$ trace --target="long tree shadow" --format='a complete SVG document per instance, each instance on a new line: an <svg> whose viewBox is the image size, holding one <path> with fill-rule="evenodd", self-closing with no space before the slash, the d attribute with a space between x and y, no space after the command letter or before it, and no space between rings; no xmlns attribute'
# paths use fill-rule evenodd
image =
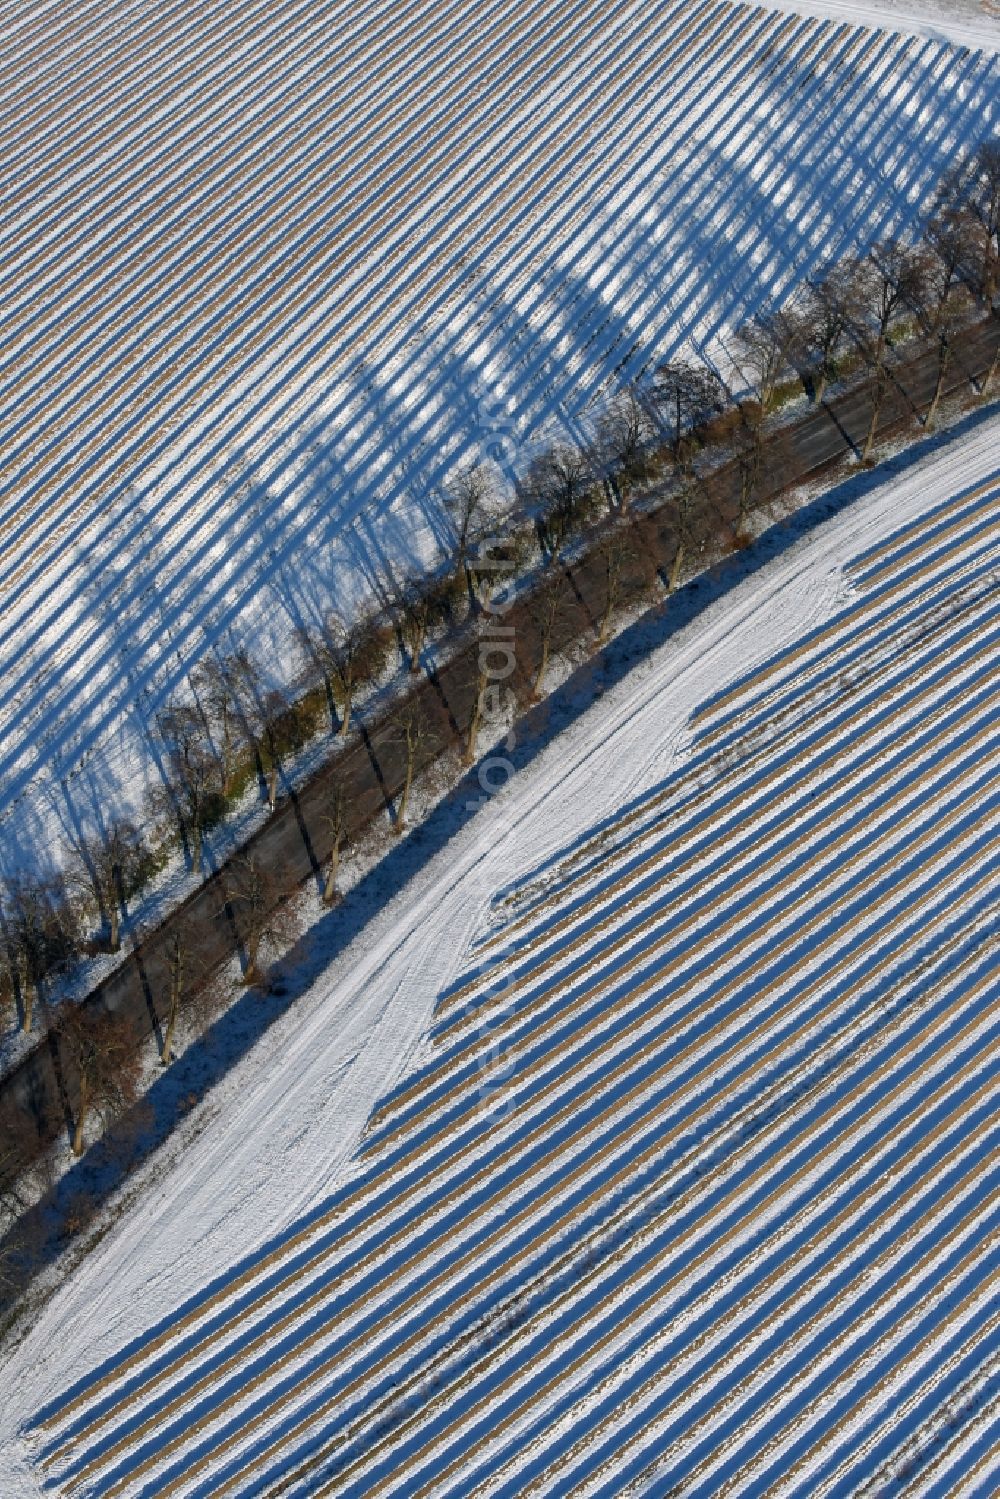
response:
<svg viewBox="0 0 1000 1499"><path fill-rule="evenodd" d="M662 287L651 325L663 353L683 329L698 319L722 282L733 287L721 316L748 304L753 265L770 267L763 289L769 293L794 264L826 249L775 209L740 159L732 126L709 146L698 138L697 176L719 170L724 189L717 189L706 217L689 214L693 168L681 162L654 203L661 217L680 221L681 265L695 268L695 286L678 300L673 282ZM574 247L590 252L602 242L600 286L610 288L615 276L628 285L649 278L653 259L643 264L642 242L653 238L628 212L612 211L609 183L602 183L601 211L582 240L568 207L552 240L558 247L540 261L529 301L534 310L564 302L555 319L544 321L522 312L533 349L535 381L523 391L524 411L540 412L539 393L546 393L554 411L568 386L586 398L616 367L623 375L649 360L649 333L638 345L626 317L618 317L594 340L594 323L615 300L611 290L583 300L568 283L563 297L551 298L551 285L567 274L560 239L571 233ZM380 432L396 461L395 494L412 488L416 506L440 541L440 519L430 499L437 453L449 451L468 417L453 418L443 444L436 426L442 394L455 410L452 373L441 371L440 334L428 324L412 346L400 342L375 364L372 400L361 399L366 377L362 358L337 371L338 393L333 403L335 420L347 424L350 411L360 416L356 438L352 430L344 472L356 479L366 463L365 445ZM856 105L840 144L840 165L830 184L817 187L812 159L828 131L827 106L845 112L840 83L819 83L794 53L775 57L769 97L776 125L769 128L772 158L780 148L793 187L789 202L810 191L821 208L833 209L837 193L859 173L885 187L885 162L906 143L906 109L886 110L877 83L858 80ZM280 431L260 459L273 483L294 466L306 479L303 496L285 508L276 494L256 518L274 528L278 562L305 551L315 522L315 487L324 459L312 451L314 419L325 396L296 417L294 428ZM223 601L214 594L218 583L204 566L196 579L180 568L161 634L175 627L177 651L190 653L191 643L230 627L248 602L246 589ZM923 47L900 72L917 104L965 135L976 112L953 78L934 74L934 58ZM485 315L484 337L495 339L504 327L505 277L493 278L481 252L476 252L472 290L449 287L436 298L433 311L441 313L450 298L467 323ZM245 546L256 519L233 483L226 488L227 502L213 519L217 545ZM656 130L628 168L635 187L647 189L658 172ZM739 224L760 226L755 244L721 231L716 214L727 196L740 204ZM356 518L391 509L392 500L367 481L345 509ZM915 205L896 190L866 224L865 233L877 232ZM993 75L972 53L957 69L962 86L974 83L981 96ZM811 88L811 120L788 147L787 138L797 119L791 104ZM943 128L924 150L917 175L923 183L943 149ZM115 708L77 728L91 743L110 726ZM389 378L390 353L406 350L406 376ZM170 668L157 690L166 692L184 676L184 663ZM740 66L741 88L752 94L759 84L747 62ZM419 389L429 409L410 419L407 406ZM574 387L584 351L595 369ZM852 207L854 229L862 229L864 214ZM834 242L847 233L834 214ZM131 650L125 669L139 665L137 649ZM210 487L199 482L193 509ZM70 693L66 711L81 714ZM665 263L662 244L655 265ZM709 102L698 106L711 119Z"/></svg>
<svg viewBox="0 0 1000 1499"><path fill-rule="evenodd" d="M325 914L277 965L267 988L246 990L156 1079L140 1103L88 1151L0 1245L16 1252L23 1238L33 1245L31 1255L20 1257L23 1283L29 1283L65 1249L74 1220L102 1206L169 1137L195 1103L216 1086L362 932L380 909L403 891L476 816L484 800L476 766L472 768L435 808L352 889L337 907ZM507 753L517 772L524 770L611 687L626 678L636 664L671 639L738 584L753 576L822 522L846 509L893 477L904 474L936 448L961 440L992 416L985 410L972 414L948 432L927 439L875 470L858 473L765 532L752 547L721 562L649 611L571 673L560 687L518 721L515 745ZM669 777L620 807L612 817L588 827L580 842L595 840L602 830L670 783ZM242 1269L254 1265L272 1245L265 1245L213 1282L192 1304L197 1304ZM532 871L536 878L573 851L570 846ZM336 1193L295 1226L301 1228L329 1210Z"/></svg>

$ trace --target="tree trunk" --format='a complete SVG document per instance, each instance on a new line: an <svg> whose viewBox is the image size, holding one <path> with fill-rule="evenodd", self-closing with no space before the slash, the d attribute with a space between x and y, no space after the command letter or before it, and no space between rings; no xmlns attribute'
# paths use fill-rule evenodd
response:
<svg viewBox="0 0 1000 1499"><path fill-rule="evenodd" d="M342 720L340 726L340 736L342 740L346 739L349 731L352 713L352 693L350 689L345 686L343 692Z"/></svg>
<svg viewBox="0 0 1000 1499"><path fill-rule="evenodd" d="M410 675L418 675L421 669L421 658L426 632L426 625L416 625L411 640L409 671Z"/></svg>
<svg viewBox="0 0 1000 1499"><path fill-rule="evenodd" d="M172 998L170 1008L168 1012L167 1024L164 1033L160 1056L160 1065L165 1068L170 1062L172 1055L172 1045L177 1016L176 1006Z"/></svg>
<svg viewBox="0 0 1000 1499"><path fill-rule="evenodd" d="M871 451L874 444L879 414L877 406L873 406L871 418L862 451L860 460L863 467L869 463Z"/></svg>
<svg viewBox="0 0 1000 1499"><path fill-rule="evenodd" d="M196 874L202 874L203 856L202 837L200 825L196 822L192 828L191 844L192 848L192 871Z"/></svg>
<svg viewBox="0 0 1000 1499"><path fill-rule="evenodd" d="M326 905L331 905L335 902L337 895L336 884L339 870L340 854L340 837L339 833L334 842L324 888L323 900Z"/></svg>
<svg viewBox="0 0 1000 1499"><path fill-rule="evenodd" d="M925 418L925 430L932 431L950 359L950 347L942 341L935 388L931 402Z"/></svg>
<svg viewBox="0 0 1000 1499"><path fill-rule="evenodd" d="M738 518L741 529L744 525L750 506L754 483L752 475L748 467L741 465L740 484L740 492L738 512Z"/></svg>
<svg viewBox="0 0 1000 1499"><path fill-rule="evenodd" d="M251 986L258 982L259 976L257 968L257 958L260 942L259 936L255 936L245 944L246 948L247 965L242 980L245 986Z"/></svg>
<svg viewBox="0 0 1000 1499"><path fill-rule="evenodd" d="M685 546L682 539L678 545L672 564L667 587L668 596L677 589L681 569L683 564L685 552Z"/></svg>
<svg viewBox="0 0 1000 1499"><path fill-rule="evenodd" d="M877 432L879 418L886 391L886 380L884 374L881 370L876 374L872 395L872 406L871 417L860 460L863 466L868 464Z"/></svg>
<svg viewBox="0 0 1000 1499"><path fill-rule="evenodd" d="M599 649L605 645L607 641L612 617L616 605L619 587L620 575L618 567L608 567L606 603L602 615L595 648Z"/></svg>
<svg viewBox="0 0 1000 1499"><path fill-rule="evenodd" d="M328 677L324 677L324 689L326 694L328 711L330 716L331 730L331 735L336 735L341 731L342 721L341 713L333 680Z"/></svg>
<svg viewBox="0 0 1000 1499"><path fill-rule="evenodd" d="M481 673L477 678L473 710L469 728L465 750L463 756L463 764L467 766L472 764L475 758L478 735L482 718L482 703L486 682L485 678Z"/></svg>
<svg viewBox="0 0 1000 1499"><path fill-rule="evenodd" d="M875 365L876 369L882 369L888 341L887 337L888 329L884 321L881 323L875 350Z"/></svg>
<svg viewBox="0 0 1000 1499"><path fill-rule="evenodd" d="M269 806L271 811L275 810L276 800L278 769L276 762L269 771L267 785L268 789L267 793Z"/></svg>
<svg viewBox="0 0 1000 1499"><path fill-rule="evenodd" d="M951 279L950 274L938 300L931 321L931 332L936 334L940 327L946 305L951 289Z"/></svg>
<svg viewBox="0 0 1000 1499"><path fill-rule="evenodd" d="M481 605L478 596L472 570L469 566L467 560L463 558L460 565L457 581L461 581L463 576L467 595L470 617L475 617L481 612Z"/></svg>
<svg viewBox="0 0 1000 1499"><path fill-rule="evenodd" d="M985 401L990 386L1000 365L1000 343L998 343L993 359L981 385L978 398L980 402Z"/></svg>
<svg viewBox="0 0 1000 1499"><path fill-rule="evenodd" d="M23 1018L22 1029L24 1033L30 1033L32 1026L35 991L34 984L26 977L22 986L22 1000Z"/></svg>
<svg viewBox="0 0 1000 1499"><path fill-rule="evenodd" d="M541 684L547 668L550 650L550 632L546 631L542 633L542 650L540 660L532 685L530 696L531 702L539 702L541 695Z"/></svg>
<svg viewBox="0 0 1000 1499"><path fill-rule="evenodd" d="M85 1075L81 1073L80 1077L78 1111L72 1146L73 1154L79 1158L83 1152L83 1135L89 1103L87 1093L87 1087Z"/></svg>
<svg viewBox="0 0 1000 1499"><path fill-rule="evenodd" d="M761 473L762 457L762 439L759 426L748 429L746 436L750 444L739 453L738 460L740 475L740 491L738 516L740 528L744 525L747 515L754 505L755 496Z"/></svg>
<svg viewBox="0 0 1000 1499"><path fill-rule="evenodd" d="M402 833L405 822L407 808L414 772L414 751L412 747L408 747L406 772L403 786L398 804L396 821L393 830L398 834Z"/></svg>
<svg viewBox="0 0 1000 1499"><path fill-rule="evenodd" d="M813 401L815 405L819 405L823 401L828 382L828 375L826 369L820 369L817 380L814 387L814 394Z"/></svg>
<svg viewBox="0 0 1000 1499"><path fill-rule="evenodd" d="M117 902L113 894L109 907L109 945L111 953L117 952L120 947L120 920Z"/></svg>
<svg viewBox="0 0 1000 1499"><path fill-rule="evenodd" d="M166 1067L171 1059L173 1038L179 1009L182 980L182 956L178 950L172 969L171 978L170 1001L166 1027L164 1033L160 1057L160 1065Z"/></svg>
<svg viewBox="0 0 1000 1499"><path fill-rule="evenodd" d="M223 795L228 798L231 793L232 765L232 742L228 710L224 707L223 712Z"/></svg>

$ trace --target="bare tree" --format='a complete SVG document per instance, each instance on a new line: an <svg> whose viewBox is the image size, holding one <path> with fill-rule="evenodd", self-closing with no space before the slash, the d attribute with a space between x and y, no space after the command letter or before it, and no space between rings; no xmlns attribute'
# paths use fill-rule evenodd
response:
<svg viewBox="0 0 1000 1499"><path fill-rule="evenodd" d="M31 1032L35 1001L43 995L47 979L67 964L76 953L78 932L74 912L59 878L44 880L28 874L6 880L0 893L0 927L6 959L9 991L14 999L20 996L23 1032Z"/></svg>
<svg viewBox="0 0 1000 1499"><path fill-rule="evenodd" d="M924 419L926 429L930 431L934 427L937 412L947 376L953 360L956 337L968 321L971 299L966 288L955 285L946 303L936 306L934 321L937 350L937 375L932 399Z"/></svg>
<svg viewBox="0 0 1000 1499"><path fill-rule="evenodd" d="M538 535L537 524L516 515L507 515L499 522L495 532L479 546L474 554L470 556L468 565L478 600L484 604L499 587L508 587L513 580L534 558Z"/></svg>
<svg viewBox="0 0 1000 1499"><path fill-rule="evenodd" d="M476 644L475 663L476 669L474 681L470 721L462 757L462 763L467 766L472 764L476 757L478 741L486 706L486 698L490 688L491 677L487 668L488 664L489 637L485 633L489 626L480 625L474 636Z"/></svg>
<svg viewBox="0 0 1000 1499"><path fill-rule="evenodd" d="M240 753L246 749L250 738L249 717L260 687L260 671L246 650L241 648L225 655L210 654L197 664L191 674L192 685L215 734L222 765L223 795L231 796L234 776Z"/></svg>
<svg viewBox="0 0 1000 1499"><path fill-rule="evenodd" d="M616 395L597 423L597 451L599 465L616 486L622 507L627 510L635 487L651 478L655 472L650 449L655 435L648 413L631 387Z"/></svg>
<svg viewBox="0 0 1000 1499"><path fill-rule="evenodd" d="M269 807L273 811L276 805L278 779L282 762L286 755L296 753L304 746L305 738L295 707L285 692L278 688L271 688L261 695L257 705L256 726L259 753L266 775L266 791Z"/></svg>
<svg viewBox="0 0 1000 1499"><path fill-rule="evenodd" d="M81 893L84 909L97 915L110 952L118 952L120 945L120 921L129 901L149 879L154 867L153 857L141 833L128 819L119 819L95 834L82 837L69 847L66 863L68 882Z"/></svg>
<svg viewBox="0 0 1000 1499"><path fill-rule="evenodd" d="M1000 287L1000 139L983 140L968 162L961 163L945 190L944 197L947 204L963 217L966 256L964 267L965 278L995 318L998 314L997 298ZM990 367L980 385L980 399L985 399L996 375L1000 358L999 344Z"/></svg>
<svg viewBox="0 0 1000 1499"><path fill-rule="evenodd" d="M489 677L481 665L477 672L470 722L462 758L462 763L467 766L472 765L476 758L478 739L484 714L485 695L489 687Z"/></svg>
<svg viewBox="0 0 1000 1499"><path fill-rule="evenodd" d="M393 724L397 734L404 744L406 753L404 779L397 804L394 832L401 833L405 825L409 798L416 766L417 755L424 736L424 728L422 720L414 704L404 705L394 717Z"/></svg>
<svg viewBox="0 0 1000 1499"><path fill-rule="evenodd" d="M224 718L226 729L223 735L224 755L217 755L222 774L223 790L231 783L233 735L232 725L238 725L240 739L253 753L257 772L272 811L276 803L277 783L283 757L304 747L306 736L303 716L287 692L278 687L267 687L259 668L244 650L219 660L217 672L210 669L208 675L213 705Z"/></svg>
<svg viewBox="0 0 1000 1499"><path fill-rule="evenodd" d="M182 1017L194 1018L200 1027L217 1011L223 1001L224 993L218 969L218 955L212 948L205 930L197 918L179 912L171 921L165 935L164 959L167 978L167 998L161 1033L160 1066L167 1067L174 1057L174 1041L177 1025Z"/></svg>
<svg viewBox="0 0 1000 1499"><path fill-rule="evenodd" d="M736 430L733 442L733 454L737 469L739 487L738 508L738 521L740 529L744 527L748 513L755 506L763 465L763 437L760 422L744 417Z"/></svg>
<svg viewBox="0 0 1000 1499"><path fill-rule="evenodd" d="M187 997L190 993L187 942L181 923L177 921L167 936L167 967L169 983L167 1010L162 1032L160 1059L160 1066L167 1067L173 1058L173 1042L176 1026Z"/></svg>
<svg viewBox="0 0 1000 1499"><path fill-rule="evenodd" d="M430 706L429 701L411 697L400 704L389 720L385 736L386 740L401 747L404 753L402 784L398 795L393 831L400 835L405 828L407 813L414 777L424 750L439 725L438 717L422 710Z"/></svg>
<svg viewBox="0 0 1000 1499"><path fill-rule="evenodd" d="M531 702L539 702L541 695L541 686L548 667L554 630L566 607L566 583L562 572L551 571L543 574L539 582L532 590L527 599L527 613L539 636L539 656L529 695Z"/></svg>
<svg viewBox="0 0 1000 1499"><path fill-rule="evenodd" d="M671 522L669 527L661 528L657 546L651 549L654 559L667 556L666 535L670 536L673 546L670 568L664 582L667 594L672 594L679 584L685 562L702 551L709 535L705 520L707 503L698 478L694 473L681 470L670 496Z"/></svg>
<svg viewBox="0 0 1000 1499"><path fill-rule="evenodd" d="M616 527L601 539L597 551L603 566L605 586L605 601L600 620L594 648L599 649L607 642L612 618L620 597L623 570L634 554L634 539L629 531L620 527Z"/></svg>
<svg viewBox="0 0 1000 1499"><path fill-rule="evenodd" d="M877 435L879 420L891 382L891 375L883 359L878 359L869 370L868 392L870 404L870 417L859 460L864 466L870 463L872 449Z"/></svg>
<svg viewBox="0 0 1000 1499"><path fill-rule="evenodd" d="M77 1082L78 1099L72 1149L77 1157L83 1153L85 1127L94 1114L106 1119L121 1112L135 1101L138 1089L140 1062L136 1038L125 1020L90 1005L72 1004L66 1007L58 1027L60 1047Z"/></svg>
<svg viewBox="0 0 1000 1499"><path fill-rule="evenodd" d="M981 258L979 270L980 292L988 306L992 306L1000 284L1000 140L989 139L982 142L967 163L963 164L957 175L951 201L973 213L982 227L983 234L979 244Z"/></svg>
<svg viewBox="0 0 1000 1499"><path fill-rule="evenodd" d="M989 367L981 381L979 389L979 401L985 401L1000 366L1000 340L995 347L994 354Z"/></svg>
<svg viewBox="0 0 1000 1499"><path fill-rule="evenodd" d="M176 1027L181 1014L191 1003L193 992L191 965L189 960L190 930L184 920L176 920L168 932L166 940L166 964L168 976L168 998L161 1039L160 1065L165 1068L173 1059L173 1044Z"/></svg>
<svg viewBox="0 0 1000 1499"><path fill-rule="evenodd" d="M837 377L839 357L848 329L858 318L857 275L857 262L831 266L819 277L809 284L800 301L805 332L806 354L812 371L813 399L816 404L822 403L828 383Z"/></svg>
<svg viewBox="0 0 1000 1499"><path fill-rule="evenodd" d="M3 951L4 959L0 972L0 1026L6 1028L16 1007L21 985L15 976L17 972L17 962L6 922L6 916L0 896L0 947Z"/></svg>
<svg viewBox="0 0 1000 1499"><path fill-rule="evenodd" d="M401 588L395 600L400 631L408 657L408 670L411 675L417 675L421 668L421 660L432 615L431 601L425 580L415 580Z"/></svg>
<svg viewBox="0 0 1000 1499"><path fill-rule="evenodd" d="M232 911L245 953L244 983L250 985L260 981L259 958L263 948L279 951L295 940L300 930L300 923L292 900L296 884L287 868L269 866L256 854L246 854L227 867L224 884L227 908Z"/></svg>
<svg viewBox="0 0 1000 1499"><path fill-rule="evenodd" d="M420 672L427 636L430 630L447 621L452 613L453 601L450 581L426 577L412 580L396 590L394 601L397 622L410 675L416 675Z"/></svg>
<svg viewBox="0 0 1000 1499"><path fill-rule="evenodd" d="M963 286L978 290L979 278L977 263L982 259L979 250L982 240L982 225L970 211L959 208L944 208L929 223L925 231L925 238L933 257L929 263L926 278L928 297L927 313L932 333L936 331L939 320L953 293Z"/></svg>
<svg viewBox="0 0 1000 1499"><path fill-rule="evenodd" d="M340 711L339 733L343 740L350 731L355 700L358 691L375 681L386 668L390 636L369 614L349 623L332 610L317 629L302 628L299 633L300 646L307 660L319 675L331 707L331 723L335 726L334 709Z"/></svg>
<svg viewBox="0 0 1000 1499"><path fill-rule="evenodd" d="M675 462L680 466L685 462L684 444L685 434L692 434L723 409L725 402L725 392L717 376L709 368L695 366L682 361L663 363L657 369L653 384L654 397L667 414L672 429L672 449Z"/></svg>
<svg viewBox="0 0 1000 1499"><path fill-rule="evenodd" d="M337 884L342 849L347 836L348 829L346 797L343 788L338 784L333 787L328 810L324 815L323 819L331 835L332 844L330 858L324 885L323 898L325 904L330 905L334 904L337 898Z"/></svg>
<svg viewBox="0 0 1000 1499"><path fill-rule="evenodd" d="M225 809L223 765L208 737L203 718L194 707L183 703L173 703L159 718L159 726L166 750L167 781L154 795L154 807L157 812L170 814L177 826L181 841L188 845L193 872L201 873L203 866L203 833L221 818Z"/></svg>
<svg viewBox="0 0 1000 1499"><path fill-rule="evenodd" d="M705 539L700 522L704 519L706 497L695 467L695 441L707 422L721 415L726 405L726 392L720 380L711 370L677 362L659 366L654 387L656 396L670 416L672 425L671 447L675 469L675 480L670 497L676 516L672 530L674 547L669 574L664 581L669 595L677 587L685 560L693 553L701 550ZM655 567L664 549L663 536L650 557ZM745 420L741 408L731 413L736 424L742 426Z"/></svg>
<svg viewBox="0 0 1000 1499"><path fill-rule="evenodd" d="M908 246L895 238L879 242L865 261L859 264L857 283L861 315L852 326L852 331L868 370L868 390L870 405L870 418L861 453L861 462L868 465L877 432L880 417L891 383L891 376L886 359L890 329L903 308L919 308L926 300L926 260L920 246Z"/></svg>
<svg viewBox="0 0 1000 1499"><path fill-rule="evenodd" d="M919 245L909 245L895 237L877 242L860 273L859 284L866 321L854 325L868 366L873 369L884 360L891 327L904 309L914 310L925 304L928 267L924 249Z"/></svg>
<svg viewBox="0 0 1000 1499"><path fill-rule="evenodd" d="M817 359L814 343L816 311L809 285L798 289L785 305L769 314L770 325L776 342L781 350L783 366L795 371L809 399L815 400L818 382Z"/></svg>
<svg viewBox="0 0 1000 1499"><path fill-rule="evenodd" d="M563 547L572 534L580 528L594 508L595 498L594 475L585 455L577 449L564 444L555 444L532 463L522 486L522 496L528 508L534 512L541 545L550 565L557 561Z"/></svg>
<svg viewBox="0 0 1000 1499"><path fill-rule="evenodd" d="M676 547L667 580L667 595L673 594L679 585L683 567L688 555L687 546L687 539L683 528L678 534Z"/></svg>
<svg viewBox="0 0 1000 1499"><path fill-rule="evenodd" d="M735 331L734 338L742 362L750 371L757 390L761 413L766 414L772 404L776 387L788 361L777 315L771 311L762 311Z"/></svg>
<svg viewBox="0 0 1000 1499"><path fill-rule="evenodd" d="M443 487L442 496L444 506L452 522L455 534L454 560L456 582L464 581L468 594L470 609L474 611L477 605L476 589L472 570L469 565L471 549L484 535L490 522L498 512L499 503L491 470L477 461L462 466L448 478Z"/></svg>

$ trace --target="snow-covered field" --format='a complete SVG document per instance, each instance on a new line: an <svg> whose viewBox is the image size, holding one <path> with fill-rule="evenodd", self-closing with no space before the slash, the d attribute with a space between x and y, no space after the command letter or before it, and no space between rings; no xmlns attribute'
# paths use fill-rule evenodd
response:
<svg viewBox="0 0 1000 1499"><path fill-rule="evenodd" d="M5 1494L235 1495L666 1494L890 1494L904 1473L914 1495L995 1494L1000 1475L995 1429L998 1365L996 1156L997 668L1000 657L1000 418L975 425L775 557L620 681L510 782L384 911L224 1085L186 1152L149 1169L144 1197L110 1230L8 1360L0 1426Z"/></svg>
<svg viewBox="0 0 1000 1499"><path fill-rule="evenodd" d="M1000 49L1000 0L769 0L772 5L799 14L814 14L852 24L906 31L951 41L959 45L974 48Z"/></svg>
<svg viewBox="0 0 1000 1499"><path fill-rule="evenodd" d="M0 356L0 869L42 863L61 838L137 805L157 764L149 730L156 710L208 648L240 641L287 679L295 624L384 587L385 575L432 563L446 532L434 488L455 458L501 441L516 457L555 425L577 434L606 387L689 343L725 365L725 328L835 253L911 223L953 155L995 127L1000 88L996 22L985 12L895 34L848 23L906 20L927 3L843 5L833 20L711 0L544 0L484 7L469 0L204 3L31 5L6 5L0 47L5 149L0 170L3 352Z"/></svg>

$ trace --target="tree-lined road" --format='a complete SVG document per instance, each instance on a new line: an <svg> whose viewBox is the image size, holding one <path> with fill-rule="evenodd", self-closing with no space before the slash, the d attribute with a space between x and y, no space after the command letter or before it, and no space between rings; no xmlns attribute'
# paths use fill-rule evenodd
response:
<svg viewBox="0 0 1000 1499"><path fill-rule="evenodd" d="M420 725L420 741L413 758L420 772L466 739L480 682L478 641L470 632L449 659L373 722L356 729L351 742L300 789L279 800L271 817L234 859L250 856L298 884L317 875L330 856L334 837L331 810L338 794L343 794L347 838L355 838L394 805L407 775L407 752L399 719L412 709ZM219 964L241 948L239 923L224 890L232 859L152 933L83 1002L127 1019L139 1037L162 1029L169 999L171 948L180 933L202 968ZM825 402L793 422L773 427L766 437L756 504L862 449L872 411L868 388L860 387ZM54 1035L48 1035L0 1084L0 1127L25 1150L48 1139L71 1123L76 1107L76 1081ZM549 576L545 585L556 590L549 647L554 652L581 638L594 638L608 602L609 572L604 539L600 534L582 555ZM675 509L667 495L638 507L632 517L636 535L617 585L619 599L637 596L651 581L654 564L664 577L677 550ZM897 362L879 415L878 433L883 438L912 427L931 403L938 377L938 353L934 349ZM543 651L537 591L527 593L506 615L516 646L516 665L508 685L526 700ZM1000 321L990 318L967 331L944 382L945 393L954 393L991 367L1000 337ZM728 462L704 478L700 489L722 524L734 525L739 510L741 481L738 463Z"/></svg>

